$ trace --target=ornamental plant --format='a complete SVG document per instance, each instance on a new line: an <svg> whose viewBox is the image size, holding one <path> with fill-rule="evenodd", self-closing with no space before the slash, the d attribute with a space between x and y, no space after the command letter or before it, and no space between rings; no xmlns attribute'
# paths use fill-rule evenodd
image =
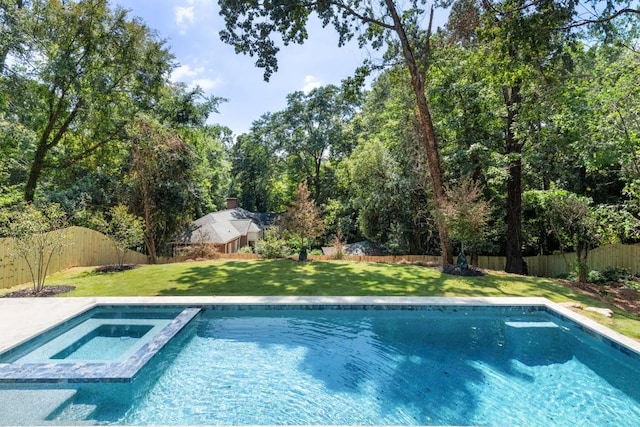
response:
<svg viewBox="0 0 640 427"><path fill-rule="evenodd" d="M25 203L6 214L7 221L3 221L3 235L13 239L9 256L14 259L23 259L27 265L32 279L33 290L36 295L44 288L48 269L54 254L61 253L69 243L68 237L66 215L58 204L49 204L39 208L30 203Z"/></svg>
<svg viewBox="0 0 640 427"><path fill-rule="evenodd" d="M325 232L325 225L320 216L320 212L314 201L310 198L310 194L306 183L302 183L298 187L295 193L294 199L289 206L283 216L283 231L300 243L300 259L304 260L306 256L306 250L309 242L318 238Z"/></svg>

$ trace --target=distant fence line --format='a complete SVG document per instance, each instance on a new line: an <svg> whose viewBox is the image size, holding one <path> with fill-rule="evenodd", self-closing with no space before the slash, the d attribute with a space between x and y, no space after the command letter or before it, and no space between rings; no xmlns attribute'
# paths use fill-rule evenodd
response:
<svg viewBox="0 0 640 427"><path fill-rule="evenodd" d="M117 255L112 239L96 231L80 227L72 227L66 230L69 234L70 244L63 249L62 253L53 256L48 272L50 274L72 267L107 265L117 263ZM628 268L633 274L640 274L640 244L634 245L613 244L597 248L589 252L588 264L591 269L602 270L609 268ZM9 256L13 244L11 239L0 239L0 288L6 288L32 281L26 261L20 259L13 259ZM525 257L529 274L542 277L553 277L570 272L576 259L575 252L566 254ZM395 256L348 256L350 261L392 263L407 262L419 262L439 265L442 257L423 255L397 255ZM478 267L493 270L503 270L506 262L506 257L478 256ZM148 264L148 256L134 251L128 251L124 263L135 264ZM219 259L259 259L255 254L236 253L234 254L218 254ZM332 256L309 255L310 260L332 260ZM160 258L163 263L185 260L183 258Z"/></svg>
<svg viewBox="0 0 640 427"><path fill-rule="evenodd" d="M608 268L626 268L636 275L640 274L640 244L632 245L612 244L599 247L589 252L587 263L592 270L604 270ZM524 257L529 275L543 277L555 277L572 272L576 259L576 253L564 253L566 254L546 255ZM388 263L409 262L419 262L431 264L441 264L441 256L415 255L397 255L395 256L350 256L349 260L365 262L384 262ZM503 271L506 264L506 257L496 256L478 256L478 268ZM332 259L332 256L318 256L310 255L309 259L324 260Z"/></svg>

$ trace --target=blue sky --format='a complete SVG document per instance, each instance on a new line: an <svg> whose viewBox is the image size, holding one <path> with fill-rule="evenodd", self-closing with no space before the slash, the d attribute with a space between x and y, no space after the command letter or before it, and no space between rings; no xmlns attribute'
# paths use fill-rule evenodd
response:
<svg viewBox="0 0 640 427"><path fill-rule="evenodd" d="M308 90L324 84L339 84L341 80L351 75L367 54L355 45L337 48L337 34L331 28L323 29L318 23L310 29L310 39L302 46L294 45L282 48L279 57L279 69L268 83L263 81L263 70L254 66L255 58L236 54L231 46L224 44L219 40L218 33L223 27L223 21L219 14L218 0L110 0L115 4L131 11L130 15L139 17L151 28L155 30L165 39L179 66L172 75L172 80L200 86L209 94L226 98L228 102L219 105L220 114L213 114L208 122L226 125L237 134L248 132L252 122L265 113L278 111L286 108L286 95L299 90Z"/></svg>

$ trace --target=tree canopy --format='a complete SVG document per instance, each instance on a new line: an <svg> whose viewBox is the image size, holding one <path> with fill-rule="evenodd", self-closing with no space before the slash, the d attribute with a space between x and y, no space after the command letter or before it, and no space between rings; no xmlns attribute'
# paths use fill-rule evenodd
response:
<svg viewBox="0 0 640 427"><path fill-rule="evenodd" d="M144 221L146 251L152 259L171 254L171 242L195 219L225 206L226 197L236 197L243 208L257 212L282 213L304 200L306 208L325 224L310 234L299 228L294 235L299 244L328 245L337 234L350 242L368 240L387 253L441 254L448 263L463 244L478 254L507 256L506 271L525 272L524 256L577 250L586 264L590 248L609 241L640 242L640 56L638 52L638 10L624 2L592 2L594 13L585 15L575 2L550 0L532 2L460 0L451 2L448 23L442 28L434 28L431 5L424 0L363 2L355 0L253 2L219 1L226 27L219 29L221 38L241 53L252 55L268 80L278 69L278 52L289 44L306 42L311 15L337 32L339 46L353 39L380 56L368 59L344 85L325 85L310 91L283 94L284 108L257 117L248 132L237 135L213 116L224 99L207 95L199 88L170 82L169 75L177 64L165 41L139 20L105 0L0 0L0 218L25 202L59 206L72 225L94 226L115 213L138 216ZM302 183L307 196L295 195Z"/></svg>

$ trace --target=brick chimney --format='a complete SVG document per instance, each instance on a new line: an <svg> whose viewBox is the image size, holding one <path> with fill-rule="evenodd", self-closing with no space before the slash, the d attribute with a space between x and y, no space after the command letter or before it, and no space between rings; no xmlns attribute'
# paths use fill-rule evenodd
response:
<svg viewBox="0 0 640 427"><path fill-rule="evenodd" d="M227 209L234 209L238 208L238 199L236 198L227 198L226 201L227 205Z"/></svg>

